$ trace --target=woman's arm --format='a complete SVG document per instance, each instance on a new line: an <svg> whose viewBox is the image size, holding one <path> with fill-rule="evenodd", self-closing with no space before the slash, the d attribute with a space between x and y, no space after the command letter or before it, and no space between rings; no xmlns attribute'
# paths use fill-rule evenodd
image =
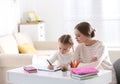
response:
<svg viewBox="0 0 120 84"><path fill-rule="evenodd" d="M105 56L103 56L96 61L89 63L81 63L80 61L80 65L79 63L78 68L93 67L94 67L98 68L101 64L105 58Z"/></svg>
<svg viewBox="0 0 120 84"><path fill-rule="evenodd" d="M78 45L75 49L73 57L73 60L77 60L81 58L79 57L80 55L80 45Z"/></svg>
<svg viewBox="0 0 120 84"><path fill-rule="evenodd" d="M100 46L97 50L96 54L97 56L97 60L90 63L83 63L81 62L78 66L78 68L93 67L94 67L98 68L101 64L102 66L102 64L104 61L108 61L108 62L104 62L106 63L108 63L111 64L109 62L108 59L109 57L107 49L105 46Z"/></svg>

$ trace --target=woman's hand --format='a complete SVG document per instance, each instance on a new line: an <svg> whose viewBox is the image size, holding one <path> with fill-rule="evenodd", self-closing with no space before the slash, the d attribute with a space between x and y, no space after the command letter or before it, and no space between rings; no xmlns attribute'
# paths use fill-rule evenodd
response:
<svg viewBox="0 0 120 84"><path fill-rule="evenodd" d="M91 60L91 62L94 62L98 60L97 57L93 57Z"/></svg>

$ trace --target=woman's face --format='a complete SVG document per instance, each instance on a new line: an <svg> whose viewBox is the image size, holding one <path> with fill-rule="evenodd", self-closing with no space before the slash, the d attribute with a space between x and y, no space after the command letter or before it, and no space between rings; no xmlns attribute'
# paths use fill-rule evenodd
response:
<svg viewBox="0 0 120 84"><path fill-rule="evenodd" d="M74 30L75 36L75 38L78 43L84 43L90 38L84 35L76 29Z"/></svg>

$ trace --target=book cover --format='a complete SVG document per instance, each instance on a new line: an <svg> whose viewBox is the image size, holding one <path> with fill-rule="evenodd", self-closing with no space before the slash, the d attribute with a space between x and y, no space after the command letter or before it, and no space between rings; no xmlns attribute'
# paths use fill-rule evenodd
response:
<svg viewBox="0 0 120 84"><path fill-rule="evenodd" d="M99 71L99 70L93 67L94 68L83 68L79 69L81 68L72 69L71 71L72 73L82 75L87 74L91 74L96 73L96 75Z"/></svg>
<svg viewBox="0 0 120 84"><path fill-rule="evenodd" d="M95 77L99 77L98 76L96 73L95 75L91 75L87 76L79 77L71 75L71 78L79 80L85 80L90 79Z"/></svg>
<svg viewBox="0 0 120 84"><path fill-rule="evenodd" d="M77 74L75 74L71 73L71 76L80 77L80 78L83 77L95 75L98 75L96 73L88 74L81 75Z"/></svg>
<svg viewBox="0 0 120 84"><path fill-rule="evenodd" d="M35 67L31 66L26 66L22 68L25 69L23 70L29 73L37 73L37 69Z"/></svg>

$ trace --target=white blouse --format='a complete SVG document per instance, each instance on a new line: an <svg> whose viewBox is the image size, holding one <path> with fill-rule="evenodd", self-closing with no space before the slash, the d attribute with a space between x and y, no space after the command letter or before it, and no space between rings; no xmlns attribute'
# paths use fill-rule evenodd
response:
<svg viewBox="0 0 120 84"><path fill-rule="evenodd" d="M91 67L95 67L99 69L112 70L113 72L113 82L109 84L116 84L116 81L115 72L113 68L112 64L110 60L107 48L101 41L97 41L96 43L90 46L87 46L83 43L82 43L76 47L74 54L74 58L77 60L80 60L80 65L79 63L78 68ZM93 57L97 57L97 61L93 62L91 62L91 60Z"/></svg>

